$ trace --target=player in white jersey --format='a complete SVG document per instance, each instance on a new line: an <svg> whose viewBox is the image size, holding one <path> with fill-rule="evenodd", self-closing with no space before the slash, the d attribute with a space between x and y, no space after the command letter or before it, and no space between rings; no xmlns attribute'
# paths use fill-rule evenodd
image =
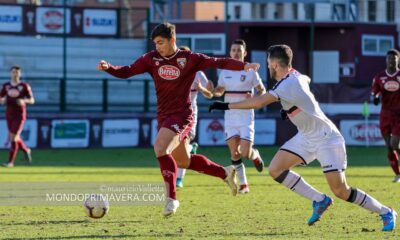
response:
<svg viewBox="0 0 400 240"><path fill-rule="evenodd" d="M230 151L232 163L235 167L240 184L239 193L249 193L249 188L245 170L245 166L242 161L242 157L252 160L258 171L261 172L264 165L257 149L253 148L254 136L254 109L245 110L230 110L225 112L224 125L226 141ZM265 89L263 83L257 72L253 71L238 71L222 70L219 76L218 85L213 92L214 96L219 97L225 93L224 98L225 102L237 102L252 96L255 88L258 95L265 94ZM244 40L238 39L231 44L230 57L243 62L247 54L246 49L246 44Z"/></svg>
<svg viewBox="0 0 400 240"><path fill-rule="evenodd" d="M195 76L194 82L191 87L191 91L190 96L191 106L193 110L193 115L194 119L193 121L193 125L188 135L189 139L191 143L190 145L191 149L190 154L197 154L198 143L192 141L195 139L197 126L197 117L198 113L197 100L198 92L202 93L205 98L211 99L213 96L212 92L214 88L212 81L209 81L204 72L198 71ZM179 189L183 187L183 179L187 170L183 168L178 168L178 172L177 176L176 185ZM180 46L179 48L182 50L190 51L190 48L186 46Z"/></svg>
<svg viewBox="0 0 400 240"><path fill-rule="evenodd" d="M301 164L307 164L318 158L331 191L339 198L356 204L380 215L383 221L383 231L392 231L395 227L397 215L396 211L382 204L372 197L359 189L350 187L347 183L344 171L347 166L347 159L344 139L336 127L325 115L320 108L309 88L310 78L292 69L292 50L286 45L274 45L269 48L268 65L271 78L279 81L272 89L263 95L235 103L214 102L209 109L244 109L259 108L274 102L280 101L289 118L298 129L298 133L281 147L272 160L269 167L269 173L272 178L298 194L313 201L313 213L307 224L313 225L333 202L331 198L312 187L300 176L290 169Z"/></svg>

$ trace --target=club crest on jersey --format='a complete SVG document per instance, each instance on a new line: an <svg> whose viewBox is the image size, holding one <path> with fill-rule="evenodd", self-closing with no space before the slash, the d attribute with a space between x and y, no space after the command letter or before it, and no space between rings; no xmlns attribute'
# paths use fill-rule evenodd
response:
<svg viewBox="0 0 400 240"><path fill-rule="evenodd" d="M185 67L186 63L186 58L177 58L177 62L178 66L182 69Z"/></svg>
<svg viewBox="0 0 400 240"><path fill-rule="evenodd" d="M180 71L177 67L170 65L164 65L160 67L159 67L158 71L158 75L162 78L166 80L173 80L177 79L180 75Z"/></svg>
<svg viewBox="0 0 400 240"><path fill-rule="evenodd" d="M240 81L244 82L246 79L246 75L241 75L240 77Z"/></svg>
<svg viewBox="0 0 400 240"><path fill-rule="evenodd" d="M22 91L23 90L23 86L20 85L16 88L18 88L18 91Z"/></svg>
<svg viewBox="0 0 400 240"><path fill-rule="evenodd" d="M387 81L384 85L384 89L390 92L394 92L398 90L400 88L400 84L398 82L394 81Z"/></svg>
<svg viewBox="0 0 400 240"><path fill-rule="evenodd" d="M400 77L398 75L397 77L397 81L400 82Z"/></svg>

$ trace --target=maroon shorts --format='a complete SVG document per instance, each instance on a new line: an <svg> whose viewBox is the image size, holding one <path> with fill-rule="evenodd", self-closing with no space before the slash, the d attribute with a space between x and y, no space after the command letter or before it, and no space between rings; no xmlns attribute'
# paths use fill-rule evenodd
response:
<svg viewBox="0 0 400 240"><path fill-rule="evenodd" d="M380 128L382 135L388 135L392 134L393 135L400 136L400 110L386 110L382 109L380 113Z"/></svg>
<svg viewBox="0 0 400 240"><path fill-rule="evenodd" d="M7 126L10 133L16 134L21 132L22 131L25 120L21 118L11 119L12 118L7 118Z"/></svg>
<svg viewBox="0 0 400 240"><path fill-rule="evenodd" d="M157 130L159 131L162 127L169 129L176 133L180 135L179 141L180 140L181 141L187 137L190 131L193 126L193 117L191 114L183 113L176 113L176 114L160 117L157 118L158 124Z"/></svg>

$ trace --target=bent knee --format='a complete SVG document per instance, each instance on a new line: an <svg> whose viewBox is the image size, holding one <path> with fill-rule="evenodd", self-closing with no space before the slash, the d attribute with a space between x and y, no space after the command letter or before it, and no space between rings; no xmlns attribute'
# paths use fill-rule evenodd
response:
<svg viewBox="0 0 400 240"><path fill-rule="evenodd" d="M281 175L281 174L285 171L289 169L283 169L279 167L272 165L271 164L268 168L269 174L273 179L275 179Z"/></svg>
<svg viewBox="0 0 400 240"><path fill-rule="evenodd" d="M349 196L351 190L350 188L346 188L344 185L343 187L331 188L331 189L335 196L343 200L347 200Z"/></svg>
<svg viewBox="0 0 400 240"><path fill-rule="evenodd" d="M168 154L167 153L166 148L156 143L153 148L156 156L157 157L163 156Z"/></svg>

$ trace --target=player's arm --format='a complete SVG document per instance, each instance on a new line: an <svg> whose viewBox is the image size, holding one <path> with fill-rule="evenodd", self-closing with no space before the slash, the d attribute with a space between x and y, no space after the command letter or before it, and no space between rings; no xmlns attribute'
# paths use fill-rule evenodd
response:
<svg viewBox="0 0 400 240"><path fill-rule="evenodd" d="M214 89L213 93L214 97L220 97L224 94L225 90L226 89L222 86L218 86Z"/></svg>
<svg viewBox="0 0 400 240"><path fill-rule="evenodd" d="M210 105L209 109L210 113L213 109L225 110L234 109L256 109L261 108L271 103L278 101L278 98L277 98L273 95L267 92L268 93L266 93L262 95L250 98L248 98L242 101L233 103L228 103L216 101Z"/></svg>
<svg viewBox="0 0 400 240"><path fill-rule="evenodd" d="M145 55L135 61L133 64L125 66L114 66L108 62L104 60L102 60L97 64L96 69L100 71L104 71L118 78L125 79L132 77L132 76L140 74L148 71L148 66L146 62Z"/></svg>
<svg viewBox="0 0 400 240"><path fill-rule="evenodd" d="M31 88L29 84L26 84L25 94L25 98L18 98L16 101L16 102L19 106L23 106L24 105L29 104L31 105L35 103L35 99L32 92Z"/></svg>
<svg viewBox="0 0 400 240"><path fill-rule="evenodd" d="M379 81L377 77L376 76L373 80L371 92L370 98L370 102L371 102L375 105L379 105L380 101L380 97L381 91Z"/></svg>
<svg viewBox="0 0 400 240"><path fill-rule="evenodd" d="M204 97L210 99L213 97L213 85L211 81L208 81L207 85L206 87L202 86L200 82L198 82L197 89L200 93L201 92Z"/></svg>
<svg viewBox="0 0 400 240"><path fill-rule="evenodd" d="M216 68L230 70L239 71L243 70L248 71L252 69L256 71L259 69L260 65L257 63L249 63L243 62L230 58L220 58L210 57L206 55L203 54L193 53L194 54L196 58L198 58L199 62L197 65L200 71L209 68Z"/></svg>
<svg viewBox="0 0 400 240"><path fill-rule="evenodd" d="M257 85L255 89L256 89L257 93L257 95L262 95L266 93L266 90L263 84L262 83L258 85Z"/></svg>
<svg viewBox="0 0 400 240"><path fill-rule="evenodd" d="M4 86L3 86L0 92L0 104L3 105L6 103L7 96L6 94L6 90Z"/></svg>
<svg viewBox="0 0 400 240"><path fill-rule="evenodd" d="M3 105L6 103L6 97L0 97L0 104Z"/></svg>

